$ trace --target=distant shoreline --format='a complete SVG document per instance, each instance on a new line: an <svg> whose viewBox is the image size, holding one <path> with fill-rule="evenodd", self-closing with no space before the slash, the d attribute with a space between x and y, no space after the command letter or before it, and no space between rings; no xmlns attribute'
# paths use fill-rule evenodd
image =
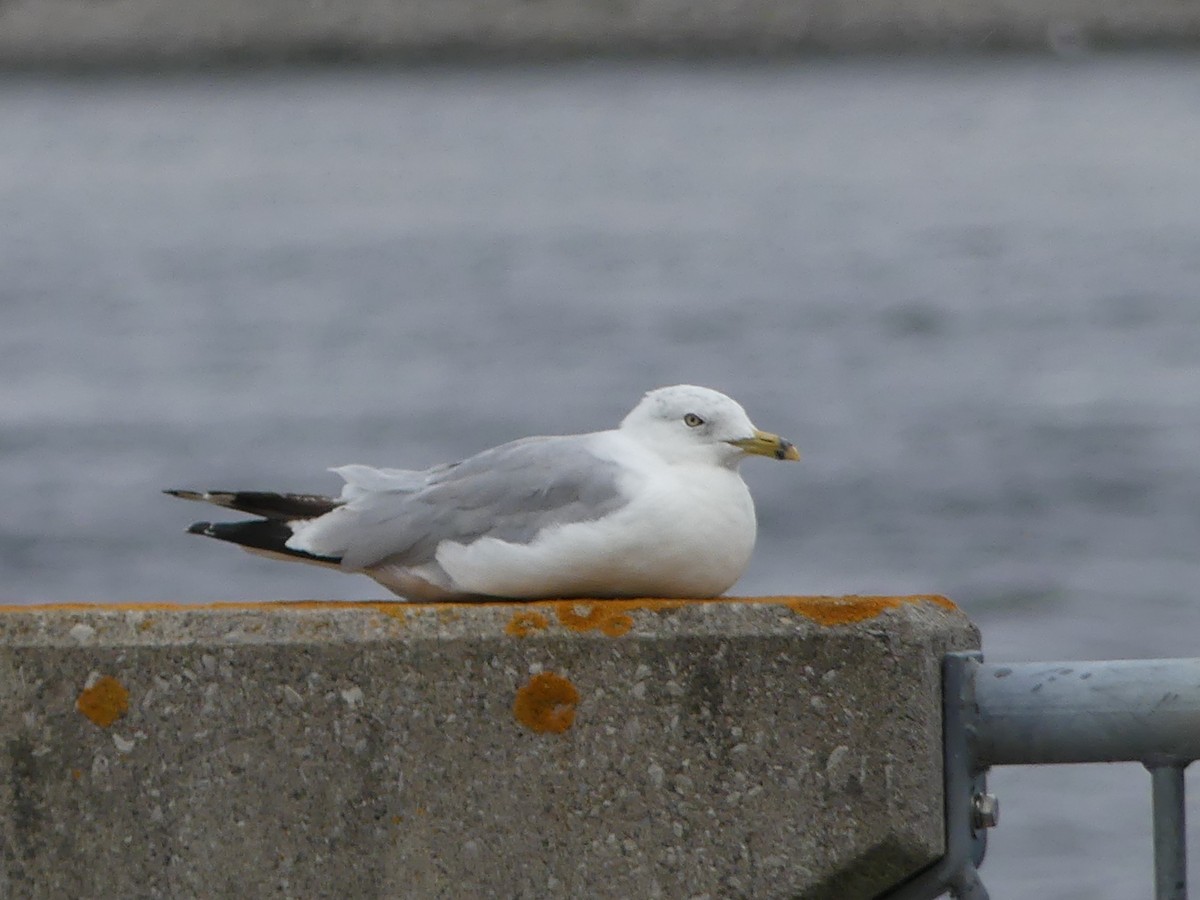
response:
<svg viewBox="0 0 1200 900"><path fill-rule="evenodd" d="M298 8L281 0L261 0L253 5L214 0L198 4L174 4L153 0L81 5L60 0L10 0L0 4L0 70L137 70L239 68L259 66L497 64L583 60L784 60L819 55L928 53L961 55L1024 52L1076 53L1113 50L1189 50L1200 47L1200 7L1167 0L1142 0L1133 4L1105 0L1092 4L1022 2L1003 6L906 0L885 4L840 2L802 5L780 0L743 4L665 0L545 0L504 3L460 2L374 3L369 0Z"/></svg>

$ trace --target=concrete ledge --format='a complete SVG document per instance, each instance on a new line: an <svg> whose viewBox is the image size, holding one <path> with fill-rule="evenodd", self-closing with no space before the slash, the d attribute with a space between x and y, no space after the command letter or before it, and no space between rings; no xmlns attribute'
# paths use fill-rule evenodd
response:
<svg viewBox="0 0 1200 900"><path fill-rule="evenodd" d="M457 605L311 603L283 605L7 607L0 609L0 897L285 897L740 897L869 898L936 859L942 852L939 660L947 650L978 647L977 630L948 600L927 598L790 598Z"/></svg>

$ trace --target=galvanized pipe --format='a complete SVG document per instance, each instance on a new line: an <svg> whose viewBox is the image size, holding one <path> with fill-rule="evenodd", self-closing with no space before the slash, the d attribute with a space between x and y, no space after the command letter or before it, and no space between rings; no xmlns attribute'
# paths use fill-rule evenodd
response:
<svg viewBox="0 0 1200 900"><path fill-rule="evenodd" d="M1003 664L977 663L969 738L974 763L980 770L995 765L1137 761L1146 763L1169 760L1185 763L1200 757L1200 659L1171 659Z"/></svg>
<svg viewBox="0 0 1200 900"><path fill-rule="evenodd" d="M1186 838L1184 764L1176 762L1147 763L1152 779L1156 900L1187 900Z"/></svg>
<svg viewBox="0 0 1200 900"><path fill-rule="evenodd" d="M989 900L989 894L981 879L975 866L968 863L956 874L950 885L950 894L953 900Z"/></svg>

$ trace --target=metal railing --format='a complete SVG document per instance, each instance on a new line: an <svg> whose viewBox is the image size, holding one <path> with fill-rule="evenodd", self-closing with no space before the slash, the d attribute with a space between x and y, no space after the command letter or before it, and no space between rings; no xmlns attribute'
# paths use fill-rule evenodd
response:
<svg viewBox="0 0 1200 900"><path fill-rule="evenodd" d="M938 863L883 896L879 900L932 900L948 892L959 900L989 900L977 868L984 857L986 829L997 822L998 804L986 790L985 773L990 766L1109 762L1141 762L1151 772L1156 900L1187 900L1186 841L1184 769L1200 755L1200 659L1136 660L986 664L979 653L949 653L943 662L943 703L946 853Z"/></svg>

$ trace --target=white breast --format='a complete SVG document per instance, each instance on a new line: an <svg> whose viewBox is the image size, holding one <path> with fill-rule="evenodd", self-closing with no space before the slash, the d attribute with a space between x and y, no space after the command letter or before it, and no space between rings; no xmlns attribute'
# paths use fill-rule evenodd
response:
<svg viewBox="0 0 1200 900"><path fill-rule="evenodd" d="M437 550L437 561L460 591L506 597L617 597L624 596L711 597L726 591L740 576L750 558L756 535L754 508L748 489L735 471L717 465L668 465L655 459L629 468L624 491L633 498L628 505L603 519L551 528L525 546L484 537L468 545L445 542Z"/></svg>

